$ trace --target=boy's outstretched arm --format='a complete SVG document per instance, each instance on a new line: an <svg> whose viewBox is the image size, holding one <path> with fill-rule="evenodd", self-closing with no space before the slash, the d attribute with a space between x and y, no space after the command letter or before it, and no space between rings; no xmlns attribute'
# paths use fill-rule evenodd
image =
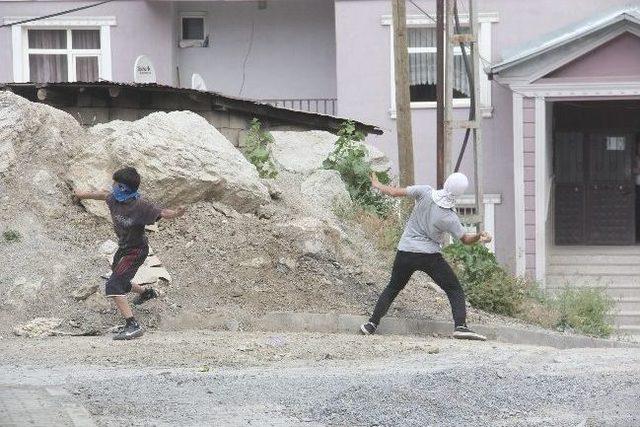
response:
<svg viewBox="0 0 640 427"><path fill-rule="evenodd" d="M371 173L371 183L372 187L377 189L384 194L394 197L403 197L407 195L407 191L406 188L389 186L380 183L375 173Z"/></svg>
<svg viewBox="0 0 640 427"><path fill-rule="evenodd" d="M108 190L83 191L82 191L75 189L77 190L73 190L73 197L75 201L86 200L84 199L97 200L106 200L110 193Z"/></svg>
<svg viewBox="0 0 640 427"><path fill-rule="evenodd" d="M186 207L181 206L175 209L162 209L161 212L160 217L164 219L172 219L177 218L183 216L186 211Z"/></svg>

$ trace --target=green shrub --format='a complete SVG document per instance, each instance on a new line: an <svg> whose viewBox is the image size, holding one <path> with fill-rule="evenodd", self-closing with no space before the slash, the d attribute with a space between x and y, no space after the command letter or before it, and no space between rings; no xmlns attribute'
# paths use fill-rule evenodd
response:
<svg viewBox="0 0 640 427"><path fill-rule="evenodd" d="M599 337L607 337L613 332L613 327L609 320L608 313L613 307L613 301L602 291L598 289L588 288L582 288L578 289L570 287L566 287L552 302L558 311L560 318L557 327L562 330L571 329L589 335Z"/></svg>
<svg viewBox="0 0 640 427"><path fill-rule="evenodd" d="M22 236L18 231L10 229L8 229L3 232L3 237L5 241L9 243L14 242L20 241L22 238Z"/></svg>
<svg viewBox="0 0 640 427"><path fill-rule="evenodd" d="M578 289L568 288L555 297L550 297L543 292L537 283L512 275L501 267L492 253L482 245L473 245L467 246L460 243L455 243L444 248L444 255L452 264L465 291L468 301L473 307L498 314L514 317L549 328L564 330L570 329L583 334L601 337L609 336L613 329L608 317L608 313L614 303L600 290L589 288Z"/></svg>
<svg viewBox="0 0 640 427"><path fill-rule="evenodd" d="M445 256L451 261L457 273L469 302L473 307L493 313L515 317L526 295L526 284L524 280L508 274L498 263L493 253L482 245L464 245L459 242L446 247L444 251Z"/></svg>
<svg viewBox="0 0 640 427"><path fill-rule="evenodd" d="M267 132L262 129L261 122L255 117L251 122L250 128L247 135L246 141L246 145L243 151L245 156L257 169L261 178L274 178L278 175L275 166L271 160L268 145L273 142L273 137Z"/></svg>
<svg viewBox="0 0 640 427"><path fill-rule="evenodd" d="M370 163L366 161L367 150L361 143L365 137L363 133L357 130L353 121L346 121L340 128L334 150L323 163L324 168L338 171L345 183L352 200L367 211L373 212L382 217L388 215L394 205L392 199L372 190L370 178L372 171ZM390 181L388 172L377 172L377 176L381 183L386 184Z"/></svg>

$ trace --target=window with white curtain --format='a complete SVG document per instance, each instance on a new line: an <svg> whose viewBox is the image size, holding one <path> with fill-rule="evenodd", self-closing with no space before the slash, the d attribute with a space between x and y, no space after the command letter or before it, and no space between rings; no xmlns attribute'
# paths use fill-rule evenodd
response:
<svg viewBox="0 0 640 427"><path fill-rule="evenodd" d="M421 15L407 15L407 41L409 58L411 109L426 109L437 108L436 91L437 67L436 63L437 49L435 24L429 16ZM479 24L477 45L481 59L479 84L478 86L482 117L491 117L493 113L492 101L491 84L485 69L492 59L492 24L499 22L499 15L495 12L480 12L478 18ZM468 108L470 104L470 88L460 47L456 45L453 49L454 74L453 79L453 108ZM389 95L390 105L389 113L392 119L396 118L393 37L393 28L391 15L382 15L381 24L389 27L389 44L391 48L389 57L390 65ZM469 15L462 13L460 18L462 33L469 33ZM466 50L471 61L470 49Z"/></svg>
<svg viewBox="0 0 640 427"><path fill-rule="evenodd" d="M26 51L29 81L34 82L63 82L78 81L89 82L99 80L100 72L101 46L100 29L85 28L79 29L68 28L64 29L28 29L26 31L27 40Z"/></svg>
<svg viewBox="0 0 640 427"><path fill-rule="evenodd" d="M437 64L437 52L436 31L435 27L411 27L407 29L410 73L410 96L411 102L436 102ZM456 46L453 51L454 57L453 97L457 99L468 99L470 95L470 88L461 48ZM462 27L460 33L469 33L469 27ZM467 48L467 54L471 62L470 52Z"/></svg>

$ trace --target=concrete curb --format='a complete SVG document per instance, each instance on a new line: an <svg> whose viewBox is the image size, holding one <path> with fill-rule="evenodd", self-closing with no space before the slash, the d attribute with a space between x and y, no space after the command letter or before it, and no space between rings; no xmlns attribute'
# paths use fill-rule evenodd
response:
<svg viewBox="0 0 640 427"><path fill-rule="evenodd" d="M474 325L473 329L492 340L505 343L553 347L558 349L581 348L640 348L640 343L635 343L594 338L583 336L564 334L551 331L540 331L502 326ZM314 332L337 333L357 333L361 324L368 320L365 316L331 313L326 314L297 312L270 312L253 322L253 327L258 330L273 332ZM386 317L378 329L378 333L396 335L414 335L423 336L436 334L444 336L450 336L454 326L449 322L423 319L405 319L393 317Z"/></svg>

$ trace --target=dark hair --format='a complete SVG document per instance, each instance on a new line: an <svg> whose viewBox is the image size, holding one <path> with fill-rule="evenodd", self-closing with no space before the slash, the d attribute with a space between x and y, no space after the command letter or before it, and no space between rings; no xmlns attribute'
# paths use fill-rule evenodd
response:
<svg viewBox="0 0 640 427"><path fill-rule="evenodd" d="M131 167L126 167L116 171L112 177L115 182L119 183L124 184L134 191L138 191L137 190L140 184L141 178L139 174L135 168Z"/></svg>

